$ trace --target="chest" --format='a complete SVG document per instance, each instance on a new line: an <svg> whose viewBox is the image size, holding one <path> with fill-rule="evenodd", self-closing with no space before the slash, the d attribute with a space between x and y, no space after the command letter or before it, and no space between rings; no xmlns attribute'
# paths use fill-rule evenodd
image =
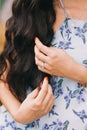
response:
<svg viewBox="0 0 87 130"><path fill-rule="evenodd" d="M77 20L69 19L71 18L66 18L61 26L59 27L54 35L52 43L52 46L57 47L61 49L63 49L70 55L79 63L85 65L87 65L86 63L87 61L87 22Z"/></svg>

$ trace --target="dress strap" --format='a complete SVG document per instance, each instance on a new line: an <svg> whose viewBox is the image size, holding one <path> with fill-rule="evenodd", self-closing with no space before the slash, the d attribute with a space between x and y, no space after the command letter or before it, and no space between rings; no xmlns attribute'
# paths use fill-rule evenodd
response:
<svg viewBox="0 0 87 130"><path fill-rule="evenodd" d="M62 0L59 0L61 6L64 12L65 17L67 18L68 16L67 10L66 10Z"/></svg>

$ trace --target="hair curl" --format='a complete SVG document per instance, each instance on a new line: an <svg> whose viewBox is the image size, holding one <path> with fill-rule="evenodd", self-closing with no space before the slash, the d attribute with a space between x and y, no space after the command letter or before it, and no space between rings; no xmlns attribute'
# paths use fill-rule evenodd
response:
<svg viewBox="0 0 87 130"><path fill-rule="evenodd" d="M8 60L10 65L10 69L9 71L6 79L10 89L15 96L22 102L25 98L26 96L26 92L29 86L33 89L37 87L42 80L45 75L48 75L38 70L37 66L35 65L35 61L34 57L35 57L34 51L34 47L35 43L34 42L34 38L35 36L39 37L42 42L47 46L49 46L53 36L53 29L52 29L54 21L55 21L55 13L52 0L15 0L12 7L12 14L11 18L7 21L6 26L6 42L4 50L0 57L0 75L1 75L5 72L7 68L7 64L6 60Z"/></svg>

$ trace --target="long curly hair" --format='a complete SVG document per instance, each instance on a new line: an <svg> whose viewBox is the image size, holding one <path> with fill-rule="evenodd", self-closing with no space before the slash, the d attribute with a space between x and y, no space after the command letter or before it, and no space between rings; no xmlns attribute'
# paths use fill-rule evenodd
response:
<svg viewBox="0 0 87 130"><path fill-rule="evenodd" d="M6 60L8 61L10 65L10 69L9 70L6 78L6 82L8 83L10 89L15 96L22 102L26 97L27 91L30 86L33 89L31 90L35 89L47 74L40 72L35 64L35 60L34 47L35 44L34 39L35 36L39 37L39 38L46 46L50 46L51 41L54 33L52 28L55 21L55 12L53 6L53 0L14 0L12 8L12 16L8 20L6 23L6 42L5 47L3 52L0 56L0 76L2 76L4 72L5 72L7 68L7 64Z"/></svg>

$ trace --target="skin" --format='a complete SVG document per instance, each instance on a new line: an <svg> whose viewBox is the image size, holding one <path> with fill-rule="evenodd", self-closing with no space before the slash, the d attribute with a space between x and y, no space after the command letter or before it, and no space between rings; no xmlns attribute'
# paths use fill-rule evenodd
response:
<svg viewBox="0 0 87 130"><path fill-rule="evenodd" d="M40 70L47 73L52 75L66 77L76 81L84 85L87 84L87 69L81 65L76 62L72 57L67 54L64 50L53 47L47 47L41 43L41 42L37 37L35 41L36 42L35 51L35 60L39 70ZM45 68L43 69L42 65L43 61L45 64Z"/></svg>
<svg viewBox="0 0 87 130"><path fill-rule="evenodd" d="M23 124L31 123L32 122L47 114L52 108L54 104L54 96L53 94L51 85L48 82L48 77L45 77L43 81L44 82L41 82L39 86L29 94L28 94L26 98L22 103L13 95L9 89L9 87L6 81L6 77L9 71L10 67L10 65L8 61L6 59L7 65L8 66L6 71L5 71L1 77L0 84L0 99L1 103L2 103L11 115L15 121L16 121Z"/></svg>
<svg viewBox="0 0 87 130"><path fill-rule="evenodd" d="M2 82L1 80L0 83L0 99L2 103L3 103L6 108L17 122L19 122L23 124L29 123L45 115L52 109L54 102L54 97L53 95L51 86L48 83L48 78L46 78L48 77L44 78L43 82L40 86L41 89L40 90L37 88L29 94L28 95L25 100L21 103L16 99L14 95L12 95L12 94L8 88L8 85L7 84Z"/></svg>
<svg viewBox="0 0 87 130"><path fill-rule="evenodd" d="M67 54L64 50L53 47L48 47L44 46L42 42L36 37L35 40L36 45L35 46L35 58L36 64L38 67L38 69L49 74L57 76L61 76L69 78L78 82L82 84L82 85L86 85L87 83L87 69L81 65L77 63L74 59ZM78 1L72 0L67 0L67 3L66 0L63 0L63 2L68 14L68 17L75 18L73 19L78 19L78 14L80 14L83 16L81 20L87 20L87 16L85 12L86 10L87 12L87 1L85 0L76 0ZM53 27L54 33L56 32L59 27L63 22L65 18L65 16L63 10L58 2L59 1L54 1L54 7L56 14L56 19L55 23ZM45 67L43 70L42 63L45 63ZM72 16L70 15L71 13L72 15ZM82 15L83 13L84 15Z"/></svg>
<svg viewBox="0 0 87 130"><path fill-rule="evenodd" d="M3 82L4 81L0 81L0 100L15 120L23 124L29 123L47 114L52 108L54 104L54 98L51 86L50 85L48 82L48 78L46 76L45 78L41 84L33 91L29 94L28 95L25 100L21 103L17 100L15 96L13 95L9 89L8 84ZM35 40L36 45L35 46L35 60L38 67L41 71L49 73L54 75L67 77L80 82L81 83L86 84L87 82L87 69L77 63L63 50L57 48L51 47L47 47L43 45L41 41L37 38ZM53 27L54 32L56 32L57 28L60 26L63 21L65 17L62 10L57 2L58 1L54 1L54 6L56 13L56 21ZM72 7L72 15L77 14L79 13L74 13L74 8L76 12L77 10L77 5L80 7L81 7L82 4L86 7L85 5L87 3L86 1L87 0L66 0L69 2L64 1L65 6L69 9ZM5 80L6 74L8 71L8 69L4 75L3 73L2 79ZM42 62L45 62L45 69L42 69ZM83 18L87 20L87 18L85 17ZM39 86L42 89L38 89ZM67 60L68 62L70 64L67 64ZM59 20L59 16L61 16L60 18ZM71 71L73 68L73 72ZM84 2L86 2L86 3L84 4ZM80 4L78 5L77 3L78 3ZM62 65L66 64L65 65L65 66ZM76 6L75 4L76 2Z"/></svg>
<svg viewBox="0 0 87 130"><path fill-rule="evenodd" d="M67 11L68 15L68 17L75 19L79 19L85 21L87 21L87 13L86 15L87 9L87 0L62 0L65 7ZM53 0L54 2L53 1L55 11L56 13L56 20L53 27L54 31L54 34L63 22L65 18L65 16L63 10L60 5L61 4L57 2L60 0Z"/></svg>

